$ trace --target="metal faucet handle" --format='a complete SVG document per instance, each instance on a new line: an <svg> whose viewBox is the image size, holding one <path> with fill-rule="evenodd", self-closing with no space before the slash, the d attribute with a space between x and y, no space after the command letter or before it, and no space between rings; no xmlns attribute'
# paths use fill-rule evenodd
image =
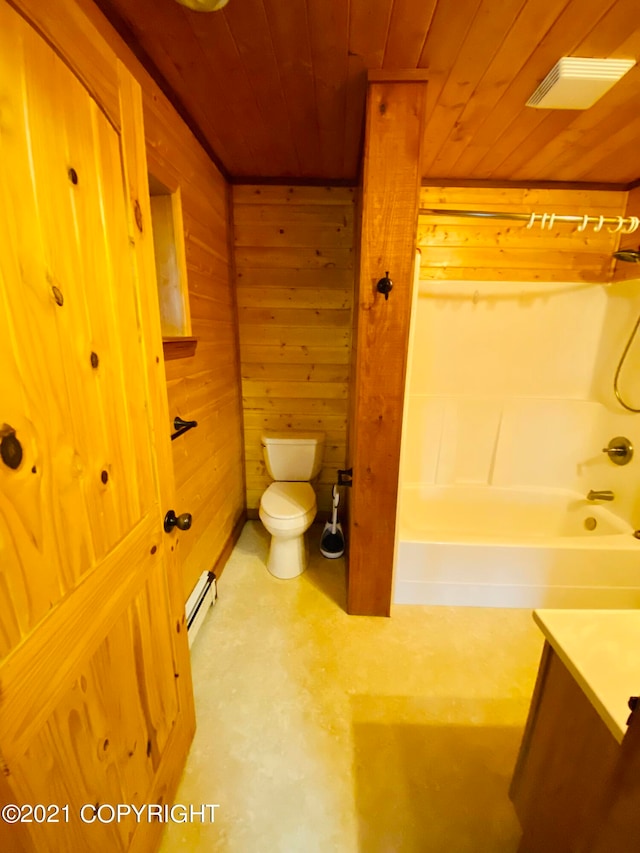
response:
<svg viewBox="0 0 640 853"><path fill-rule="evenodd" d="M609 490L603 490L599 491L595 490L590 490L587 496L587 500L593 501L598 500L609 501L613 501L615 497L613 491Z"/></svg>
<svg viewBox="0 0 640 853"><path fill-rule="evenodd" d="M632 444L626 437L620 436L612 438L608 445L604 447L602 452L606 453L611 461L617 465L627 465L632 459L634 450Z"/></svg>

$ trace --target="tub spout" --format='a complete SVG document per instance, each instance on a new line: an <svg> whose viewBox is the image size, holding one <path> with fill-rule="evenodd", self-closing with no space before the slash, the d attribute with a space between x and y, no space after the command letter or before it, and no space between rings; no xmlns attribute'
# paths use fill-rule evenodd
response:
<svg viewBox="0 0 640 853"><path fill-rule="evenodd" d="M615 496L613 492L609 490L598 491L590 490L586 498L591 501L601 500L604 501L613 501Z"/></svg>

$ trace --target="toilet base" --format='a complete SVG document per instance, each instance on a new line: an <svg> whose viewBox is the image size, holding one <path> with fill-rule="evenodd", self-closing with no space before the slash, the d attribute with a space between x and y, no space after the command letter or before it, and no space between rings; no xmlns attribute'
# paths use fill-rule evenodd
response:
<svg viewBox="0 0 640 853"><path fill-rule="evenodd" d="M305 534L291 538L280 538L272 535L267 565L268 571L274 576L281 579L291 579L301 574L305 571L308 561L308 549Z"/></svg>

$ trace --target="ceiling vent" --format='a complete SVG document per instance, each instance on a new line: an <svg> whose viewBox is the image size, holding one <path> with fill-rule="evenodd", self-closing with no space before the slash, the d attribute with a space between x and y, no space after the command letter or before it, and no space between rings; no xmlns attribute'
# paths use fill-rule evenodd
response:
<svg viewBox="0 0 640 853"><path fill-rule="evenodd" d="M526 103L527 106L546 109L588 109L636 64L634 60L563 57L556 64L540 84Z"/></svg>

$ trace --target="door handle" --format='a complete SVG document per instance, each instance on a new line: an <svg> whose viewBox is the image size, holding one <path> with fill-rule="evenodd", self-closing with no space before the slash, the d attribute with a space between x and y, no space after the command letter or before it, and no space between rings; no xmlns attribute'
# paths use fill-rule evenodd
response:
<svg viewBox="0 0 640 853"><path fill-rule="evenodd" d="M164 528L165 532L170 533L174 527L184 531L189 530L192 524L192 515L189 513L184 513L176 517L174 510L169 510L166 515L164 521Z"/></svg>

